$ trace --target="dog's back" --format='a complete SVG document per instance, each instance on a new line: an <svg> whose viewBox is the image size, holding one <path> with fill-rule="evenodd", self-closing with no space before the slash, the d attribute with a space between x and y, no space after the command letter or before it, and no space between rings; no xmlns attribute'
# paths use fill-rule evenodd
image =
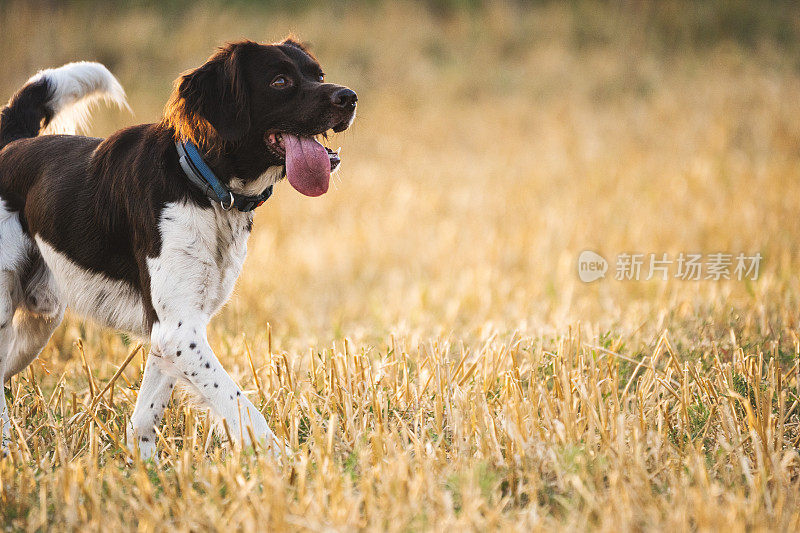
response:
<svg viewBox="0 0 800 533"><path fill-rule="evenodd" d="M52 188L56 183L41 179L42 175L58 175L67 189L79 185L87 172L88 155L96 149L101 139L71 135L48 135L38 137L19 139L8 144L0 152L0 194L11 210L19 212L21 221L25 221L24 211L26 200L31 189L35 187ZM59 173L48 172L58 167ZM47 192L43 191L46 198Z"/></svg>

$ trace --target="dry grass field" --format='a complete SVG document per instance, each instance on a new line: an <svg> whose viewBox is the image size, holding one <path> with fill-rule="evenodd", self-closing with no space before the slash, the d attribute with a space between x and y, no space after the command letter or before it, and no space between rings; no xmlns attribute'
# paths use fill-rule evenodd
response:
<svg viewBox="0 0 800 533"><path fill-rule="evenodd" d="M210 326L210 344L294 453L277 461L262 450L236 451L203 413L175 395L161 427L158 463L131 461L124 441L148 346L70 316L34 364L5 387L14 423L11 455L0 462L0 528L10 531L385 530L598 530L739 531L800 529L800 61L800 11L788 3L710 2L521 4L455 7L450 3L341 3L285 8L142 2L131 8L82 1L72 7L0 1L0 94L4 100L36 70L83 58L104 62L126 87L135 116L100 108L89 133L101 136L128 124L158 120L176 75L203 61L220 42L241 37L270 41L293 31L311 44L330 78L359 92L359 115L352 129L332 141L343 146L343 168L327 196L304 199L284 183L258 212L247 262L234 296ZM615 259L620 253L689 254L762 254L758 280L678 280L615 280ZM578 278L577 257L588 248L611 261L606 278L587 284Z"/></svg>

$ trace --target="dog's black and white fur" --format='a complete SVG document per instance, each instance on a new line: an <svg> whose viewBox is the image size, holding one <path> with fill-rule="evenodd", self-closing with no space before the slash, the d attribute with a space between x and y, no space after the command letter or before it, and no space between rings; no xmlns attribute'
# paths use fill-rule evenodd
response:
<svg viewBox="0 0 800 533"><path fill-rule="evenodd" d="M247 41L225 45L200 67L180 77L161 122L122 129L104 140L74 135L40 135L78 126L89 102L101 98L125 106L124 92L115 78L99 63L74 63L38 73L13 96L0 115L0 384L22 370L38 355L62 319L65 307L107 326L149 338L151 345L138 398L128 429L128 443L146 459L155 453L156 429L176 382L181 382L229 425L232 436L247 446L251 433L265 444L279 448L266 420L221 366L206 338L206 328L211 318L229 298L244 261L254 214L224 209L193 186L180 168L174 140L188 138L201 148L206 162L230 190L255 196L283 176L285 162L280 152L265 145L265 138L280 131L306 137L346 129L355 117L355 93L345 87L324 82L320 65L300 43L289 39L269 46ZM0 394L0 411L4 448L9 435L10 419L4 395Z"/></svg>

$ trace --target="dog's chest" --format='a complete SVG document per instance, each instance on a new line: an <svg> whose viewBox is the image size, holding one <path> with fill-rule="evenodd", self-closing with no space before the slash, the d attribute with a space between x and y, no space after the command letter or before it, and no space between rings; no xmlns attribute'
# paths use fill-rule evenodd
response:
<svg viewBox="0 0 800 533"><path fill-rule="evenodd" d="M247 243L252 225L253 214L218 209L216 218L217 224L215 253L219 279L218 301L211 303L218 309L230 296L243 267L247 252Z"/></svg>
<svg viewBox="0 0 800 533"><path fill-rule="evenodd" d="M159 317L168 317L187 308L201 314L212 316L229 298L242 268L246 256L248 239L252 222L253 213L242 213L236 210L226 211L217 206L210 208L202 208L186 203L167 204L161 215L160 228L162 243L160 256L148 260L154 308Z"/></svg>

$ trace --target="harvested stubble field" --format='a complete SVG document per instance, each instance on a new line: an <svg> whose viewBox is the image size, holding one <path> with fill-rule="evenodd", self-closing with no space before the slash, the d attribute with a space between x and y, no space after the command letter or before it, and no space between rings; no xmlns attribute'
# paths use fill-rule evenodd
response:
<svg viewBox="0 0 800 533"><path fill-rule="evenodd" d="M459 8L445 3L346 3L285 11L241 2L227 7L176 2L123 8L85 1L72 8L11 2L0 3L0 92L5 99L36 70L80 59L101 60L121 79L136 116L99 109L90 133L101 136L131 123L158 120L174 78L228 39L276 40L292 30L310 43L331 79L359 91L359 116L353 128L332 142L343 145L343 168L329 195L304 199L284 184L258 213L248 259L234 297L210 326L210 340L220 358L294 452L278 462L261 451L233 451L203 413L175 395L161 427L159 463L129 462L124 429L136 397L147 346L70 316L29 371L13 378L5 390L14 423L12 454L0 462L0 518L3 530L487 530L796 530L800 527L799 332L800 296L800 12L789 4L743 2L599 4L582 2ZM615 256L622 253L762 253L758 280L701 281L615 280ZM583 284L577 277L577 256L589 248L612 261L605 279Z"/></svg>

